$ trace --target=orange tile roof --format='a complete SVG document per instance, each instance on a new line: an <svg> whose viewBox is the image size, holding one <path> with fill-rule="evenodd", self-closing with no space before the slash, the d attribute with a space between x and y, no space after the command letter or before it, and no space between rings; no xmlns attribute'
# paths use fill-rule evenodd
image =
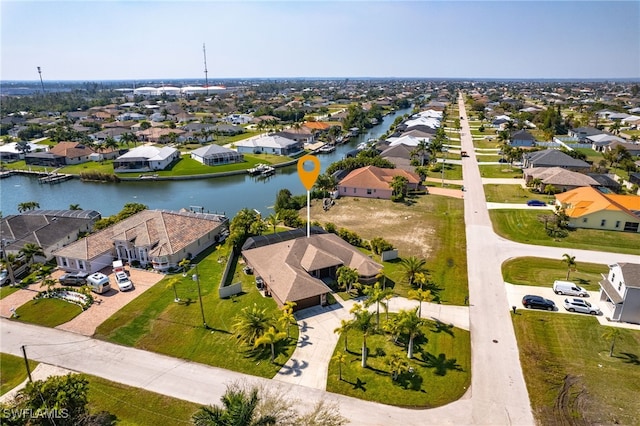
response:
<svg viewBox="0 0 640 426"><path fill-rule="evenodd" d="M640 211L640 196L630 195L605 194L592 187L581 187L555 196L557 200L566 206L566 212L569 217L575 218L594 213L602 210L617 211L621 211L633 216L637 219Z"/></svg>
<svg viewBox="0 0 640 426"><path fill-rule="evenodd" d="M59 142L55 145L50 148L49 152L54 154L63 156L69 158L75 158L80 157L87 156L95 152L95 151L78 142L67 141L65 142Z"/></svg>
<svg viewBox="0 0 640 426"><path fill-rule="evenodd" d="M374 166L367 166L351 171L340 183L341 186L377 189L390 189L390 184L395 176L403 176L407 178L410 184L419 184L420 180L419 176L414 173L399 169L385 169Z"/></svg>
<svg viewBox="0 0 640 426"><path fill-rule="evenodd" d="M306 122L305 121L304 126L315 130L325 130L329 129L330 125L328 123L322 122L315 122L309 121L311 122Z"/></svg>

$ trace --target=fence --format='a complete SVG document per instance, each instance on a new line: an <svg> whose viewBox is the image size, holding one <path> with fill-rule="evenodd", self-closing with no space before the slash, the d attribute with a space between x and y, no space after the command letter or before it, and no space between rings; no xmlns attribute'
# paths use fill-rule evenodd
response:
<svg viewBox="0 0 640 426"><path fill-rule="evenodd" d="M240 282L228 286L224 286L226 282L232 266L234 265L235 261L237 255L235 246L233 247L224 270L219 286L218 292L220 298L227 298L233 295L238 294L242 292L242 287Z"/></svg>

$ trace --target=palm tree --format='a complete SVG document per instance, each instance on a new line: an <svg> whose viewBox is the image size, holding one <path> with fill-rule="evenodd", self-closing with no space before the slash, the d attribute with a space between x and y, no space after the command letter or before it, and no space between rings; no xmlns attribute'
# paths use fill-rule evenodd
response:
<svg viewBox="0 0 640 426"><path fill-rule="evenodd" d="M569 280L569 278L571 270L575 270L577 265L575 261L575 256L570 256L570 255L566 253L562 255L562 261L563 263L567 263L568 270L567 271L566 280Z"/></svg>
<svg viewBox="0 0 640 426"><path fill-rule="evenodd" d="M296 323L296 321L292 308L287 308L286 306L281 310L281 315L278 320L278 321L282 327L286 328L286 336L288 340L290 337L290 326Z"/></svg>
<svg viewBox="0 0 640 426"><path fill-rule="evenodd" d="M408 179L406 177L397 175L399 176L393 176L390 186L393 190L393 194L397 196L404 196L406 192L406 187L408 183Z"/></svg>
<svg viewBox="0 0 640 426"><path fill-rule="evenodd" d="M379 311L380 305L384 306L386 310L386 304L385 302L387 294L391 294L393 292L392 289L382 289L380 283L376 283L372 286L367 286L364 291L365 295L370 296L364 301L365 308L375 303L376 305L376 328L380 328L380 320Z"/></svg>
<svg viewBox="0 0 640 426"><path fill-rule="evenodd" d="M315 186L318 190L322 192L324 198L327 192L334 190L337 184L336 178L332 175L322 174L318 176L316 181Z"/></svg>
<svg viewBox="0 0 640 426"><path fill-rule="evenodd" d="M347 358L345 353L343 352L338 352L332 359L336 362L338 363L339 373L339 380L342 381L342 366L347 363L346 362Z"/></svg>
<svg viewBox="0 0 640 426"><path fill-rule="evenodd" d="M19 203L18 206L18 210L21 214L23 212L32 210L37 209L40 207L39 203L34 201L30 201L28 202Z"/></svg>
<svg viewBox="0 0 640 426"><path fill-rule="evenodd" d="M106 150L107 149L116 150L118 147L118 142L112 137L110 136L106 138L104 143L105 144L101 145L101 148Z"/></svg>
<svg viewBox="0 0 640 426"><path fill-rule="evenodd" d="M611 343L609 353L609 357L612 357L615 345L616 339L621 336L621 331L619 328L615 327L608 327L602 335L602 339L603 338L610 341Z"/></svg>
<svg viewBox="0 0 640 426"><path fill-rule="evenodd" d="M401 266L404 271L404 278L408 281L410 285L414 284L416 273L423 273L427 271L426 266L426 259L418 258L414 256L409 256L411 257L401 259Z"/></svg>
<svg viewBox="0 0 640 426"><path fill-rule="evenodd" d="M258 388L253 387L249 392L239 389L228 389L221 399L223 406L217 406L201 407L192 417L193 423L197 426L260 426L275 425L278 419L272 415L266 415L256 418L256 410L259 402L258 393Z"/></svg>
<svg viewBox="0 0 640 426"><path fill-rule="evenodd" d="M348 339L347 341L348 334L347 334L349 330L353 328L353 321L351 320L346 320L342 319L341 322L341 326L335 329L334 328L334 333L338 333L344 335L344 351L347 352L348 350Z"/></svg>
<svg viewBox="0 0 640 426"><path fill-rule="evenodd" d="M408 334L409 338L407 355L408 359L413 357L413 348L414 338L420 334L420 328L424 322L417 314L418 308L414 310L401 310L398 315L399 319L399 323L400 329L404 332Z"/></svg>
<svg viewBox="0 0 640 426"><path fill-rule="evenodd" d="M254 348L263 345L270 345L271 349L271 362L273 363L275 359L275 344L280 341L288 337L286 332L278 332L275 327L271 327L259 337L255 340L254 344Z"/></svg>
<svg viewBox="0 0 640 426"><path fill-rule="evenodd" d="M70 204L69 206L69 210L82 210L82 209L79 204Z"/></svg>
<svg viewBox="0 0 640 426"><path fill-rule="evenodd" d="M272 320L268 315L266 309L261 309L255 304L251 307L244 307L241 311L235 318L235 322L233 325L233 329L239 340L249 346L253 346L258 338L262 336L272 325Z"/></svg>
<svg viewBox="0 0 640 426"><path fill-rule="evenodd" d="M366 339L369 333L373 331L373 326L372 322L373 314L366 309L360 304L356 303L353 307L351 311L354 315L354 328L355 328L362 332L363 336L362 353L362 360L361 365L364 369L367 365L367 360L368 350L366 342Z"/></svg>
<svg viewBox="0 0 640 426"><path fill-rule="evenodd" d="M277 213L270 214L265 220L266 223L273 228L273 233L277 232L276 231L277 226L283 221L280 217L279 213L275 212Z"/></svg>
<svg viewBox="0 0 640 426"><path fill-rule="evenodd" d="M418 290L409 290L408 294L408 298L412 300L419 300L418 316L421 317L421 308L422 302L431 302L434 298L430 290L416 289Z"/></svg>
<svg viewBox="0 0 640 426"><path fill-rule="evenodd" d="M346 266L342 266L337 269L337 278L338 284L346 288L347 292L351 292L353 283L357 282L359 276L357 270Z"/></svg>
<svg viewBox="0 0 640 426"><path fill-rule="evenodd" d="M172 288L174 293L174 302L178 303L179 301L180 303L180 299L177 294L177 290L176 286L178 281L177 279L173 279L168 282L165 288Z"/></svg>
<svg viewBox="0 0 640 426"><path fill-rule="evenodd" d="M20 255L24 256L25 260L30 264L32 264L34 257L39 256L45 256L43 249L38 245L34 243L26 243L19 251Z"/></svg>
<svg viewBox="0 0 640 426"><path fill-rule="evenodd" d="M424 165L424 160L425 156L429 151L429 144L426 139L421 139L418 143L414 150L411 153L412 156L416 155L415 156L419 157L420 161L420 166L423 167Z"/></svg>
<svg viewBox="0 0 640 426"><path fill-rule="evenodd" d="M408 362L404 359L400 353L394 352L388 357L387 362L391 370L392 378L393 381L397 380L399 375L408 369Z"/></svg>

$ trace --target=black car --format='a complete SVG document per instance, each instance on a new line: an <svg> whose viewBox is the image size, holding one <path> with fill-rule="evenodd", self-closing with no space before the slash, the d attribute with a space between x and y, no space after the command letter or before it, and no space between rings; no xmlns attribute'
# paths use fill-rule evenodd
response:
<svg viewBox="0 0 640 426"><path fill-rule="evenodd" d="M89 274L80 272L76 273L67 273L59 277L59 282L63 285L74 285L81 286L86 284L86 280Z"/></svg>
<svg viewBox="0 0 640 426"><path fill-rule="evenodd" d="M554 302L548 299L546 299L540 296L534 295L527 295L523 297L522 302L523 306L529 309L543 309L551 311L555 310L556 306Z"/></svg>

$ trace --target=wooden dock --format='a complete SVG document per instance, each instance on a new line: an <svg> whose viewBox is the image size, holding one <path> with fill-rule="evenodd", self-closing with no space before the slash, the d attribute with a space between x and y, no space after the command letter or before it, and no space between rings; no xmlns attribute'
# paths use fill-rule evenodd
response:
<svg viewBox="0 0 640 426"><path fill-rule="evenodd" d="M38 178L38 182L41 184L47 183L48 184L55 184L63 182L69 180L73 178L73 175L68 174L64 174L52 173L45 176Z"/></svg>

